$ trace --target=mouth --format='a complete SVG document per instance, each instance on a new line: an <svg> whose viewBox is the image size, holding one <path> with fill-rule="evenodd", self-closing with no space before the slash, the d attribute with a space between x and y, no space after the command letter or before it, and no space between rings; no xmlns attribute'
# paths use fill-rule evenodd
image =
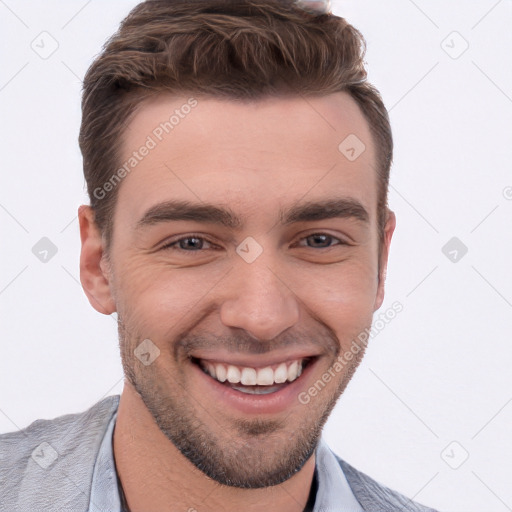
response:
<svg viewBox="0 0 512 512"><path fill-rule="evenodd" d="M277 393L285 388L298 381L305 370L316 361L317 356L311 356L284 361L262 367L243 366L222 362L192 357L191 360L204 374L217 383L236 392L248 395L267 395Z"/></svg>

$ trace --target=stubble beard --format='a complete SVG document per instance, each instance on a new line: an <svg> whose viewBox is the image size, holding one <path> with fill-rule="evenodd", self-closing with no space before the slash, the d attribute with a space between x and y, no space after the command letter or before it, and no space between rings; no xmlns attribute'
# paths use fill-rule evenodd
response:
<svg viewBox="0 0 512 512"><path fill-rule="evenodd" d="M299 472L315 451L325 424L333 409L352 377L364 354L364 348L346 367L336 387L324 389L307 404L301 405L302 409L298 409L301 417L293 416L295 426L285 420L270 420L257 418L253 420L241 419L231 420L229 427L221 428L218 421L207 413L203 415L209 423L200 419L194 407L203 412L209 405L195 403L190 394L185 391L182 383L175 380L171 373L155 364L143 366L133 354L133 350L145 338L140 336L126 336L126 329L119 328L119 341L125 377L139 395L160 430L175 447L197 468L210 478L223 485L246 489L257 489L279 485ZM333 357L331 367L337 357Z"/></svg>

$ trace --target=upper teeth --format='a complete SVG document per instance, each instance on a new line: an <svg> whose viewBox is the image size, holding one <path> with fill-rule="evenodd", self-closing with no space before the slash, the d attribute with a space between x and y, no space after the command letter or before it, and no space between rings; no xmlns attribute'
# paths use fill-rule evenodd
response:
<svg viewBox="0 0 512 512"><path fill-rule="evenodd" d="M227 381L233 384L241 383L243 385L270 385L283 383L287 381L292 382L301 375L305 359L300 359L281 363L277 365L268 366L263 368L240 367L233 365L222 363L216 363L204 360L200 360L200 366L212 377L221 382Z"/></svg>

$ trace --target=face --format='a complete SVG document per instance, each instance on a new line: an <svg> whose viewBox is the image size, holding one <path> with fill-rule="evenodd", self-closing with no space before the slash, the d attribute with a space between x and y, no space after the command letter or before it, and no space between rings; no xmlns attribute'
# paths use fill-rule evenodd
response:
<svg viewBox="0 0 512 512"><path fill-rule="evenodd" d="M343 92L316 98L277 98L246 102L201 98L187 102L188 97L162 96L143 104L125 132L122 160L127 162L138 151L137 162L119 184L109 265L101 261L106 287L88 285L92 305L106 314L117 310L123 367L128 382L136 389L161 431L200 470L222 484L250 489L280 484L301 469L315 449L323 426L363 356L364 348L340 367L335 364L371 324L373 313L383 301L383 279L378 276L379 256L383 274L395 219L391 212L380 257L377 230L377 185L374 148L366 121L353 100ZM172 128L161 126L177 110Z"/></svg>

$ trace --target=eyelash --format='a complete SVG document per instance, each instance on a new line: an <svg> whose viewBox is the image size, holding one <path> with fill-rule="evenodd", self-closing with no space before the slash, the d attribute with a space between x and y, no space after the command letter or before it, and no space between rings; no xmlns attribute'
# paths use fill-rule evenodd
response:
<svg viewBox="0 0 512 512"><path fill-rule="evenodd" d="M193 233L186 236L173 241L163 246L160 250L174 249L183 252L194 253L198 253L203 251L203 249L189 250L184 249L180 248L175 248L172 246L178 245L181 241L195 238L201 240L205 241L211 245L215 245L202 235ZM317 232L308 235L300 239L299 242L308 238L315 236L326 236L330 238L339 242L338 244L331 245L327 247L321 247L316 249L324 250L329 249L337 245L343 246L344 245L349 245L348 243L334 236L327 233ZM314 247L308 247L314 249Z"/></svg>

